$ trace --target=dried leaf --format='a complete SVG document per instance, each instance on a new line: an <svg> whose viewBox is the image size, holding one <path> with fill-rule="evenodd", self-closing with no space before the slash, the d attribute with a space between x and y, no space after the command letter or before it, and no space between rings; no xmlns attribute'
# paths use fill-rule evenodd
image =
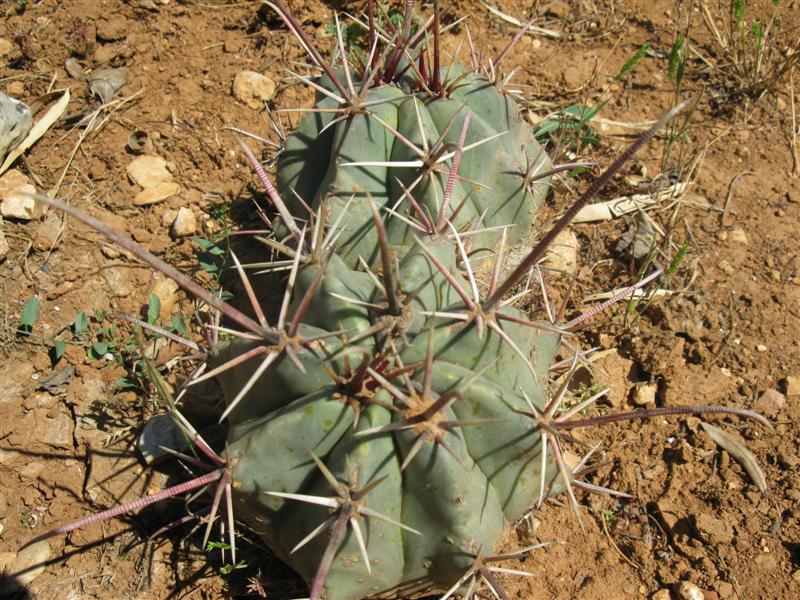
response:
<svg viewBox="0 0 800 600"><path fill-rule="evenodd" d="M65 61L65 68L70 77L78 81L83 81L86 79L84 69L76 59L71 57Z"/></svg>
<svg viewBox="0 0 800 600"><path fill-rule="evenodd" d="M655 207L663 201L680 196L688 188L686 183L678 183L652 194L638 194L630 196L624 196L603 202L588 205L581 209L573 220L573 223L578 223L611 220L626 214Z"/></svg>
<svg viewBox="0 0 800 600"><path fill-rule="evenodd" d="M39 390L43 389L55 395L59 394L63 391L63 387L71 380L75 372L75 366L68 364L64 367L54 371L38 382L36 389Z"/></svg>
<svg viewBox="0 0 800 600"><path fill-rule="evenodd" d="M37 121L32 127L24 140L11 152L8 155L0 168L0 174L4 173L14 162L14 161L37 142L63 114L66 109L70 99L70 91L66 89L63 94Z"/></svg>
<svg viewBox="0 0 800 600"><path fill-rule="evenodd" d="M491 14L506 22L518 27L522 27L524 23L518 19L501 11L496 7L485 2L484 5ZM555 38L559 38L563 35L557 31L536 26L532 26L528 28L528 33L534 35L538 34L546 37Z"/></svg>
<svg viewBox="0 0 800 600"><path fill-rule="evenodd" d="M758 464L757 459L754 454L747 449L744 445L722 430L704 422L700 424L706 432L720 447L726 451L741 464L762 494L767 495L767 485L765 475Z"/></svg>
<svg viewBox="0 0 800 600"><path fill-rule="evenodd" d="M126 72L125 68L105 68L94 71L89 78L89 86L92 94L98 97L105 104L109 103L126 83Z"/></svg>

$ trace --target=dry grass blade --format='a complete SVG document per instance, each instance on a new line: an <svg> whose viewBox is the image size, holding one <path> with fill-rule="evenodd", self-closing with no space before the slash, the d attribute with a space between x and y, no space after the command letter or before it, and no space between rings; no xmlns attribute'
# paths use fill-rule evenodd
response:
<svg viewBox="0 0 800 600"><path fill-rule="evenodd" d="M573 221L575 223L593 222L611 220L627 214L656 207L663 201L674 199L682 195L688 187L688 183L678 183L653 193L639 194L628 196L622 196L606 201L588 205L579 211Z"/></svg>
<svg viewBox="0 0 800 600"><path fill-rule="evenodd" d="M762 494L767 495L767 484L765 476L758 463L757 459L754 454L741 443L722 430L703 421L701 425L704 430L717 444L739 462L751 478Z"/></svg>
<svg viewBox="0 0 800 600"><path fill-rule="evenodd" d="M524 26L524 23L518 19L501 11L496 7L484 2L484 5L491 14L506 22L519 27ZM539 35L551 38L558 38L563 37L561 33L557 31L536 26L530 26L526 32L532 35Z"/></svg>

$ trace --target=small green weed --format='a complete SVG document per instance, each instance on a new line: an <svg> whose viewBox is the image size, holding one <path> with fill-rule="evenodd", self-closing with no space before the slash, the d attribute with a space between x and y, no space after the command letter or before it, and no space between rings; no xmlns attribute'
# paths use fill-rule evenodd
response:
<svg viewBox="0 0 800 600"><path fill-rule="evenodd" d="M706 0L701 0L700 5L703 21L715 44L716 61L712 66L722 74L729 83L729 88L734 91L732 98L741 92L753 99L758 99L767 91L774 90L795 67L800 64L800 38L795 30L784 23L781 17L784 4L781 0L772 0L772 13L763 21L753 17L748 18L749 11L746 0L730 0L727 5L719 0L712 8Z"/></svg>
<svg viewBox="0 0 800 600"><path fill-rule="evenodd" d="M234 571L244 569L249 566L247 562L241 559L234 564L227 563L220 567L220 573L224 575L229 575ZM215 550L219 550L223 552L229 551L231 547L228 543L220 541L208 541L205 548L206 552L211 552Z"/></svg>

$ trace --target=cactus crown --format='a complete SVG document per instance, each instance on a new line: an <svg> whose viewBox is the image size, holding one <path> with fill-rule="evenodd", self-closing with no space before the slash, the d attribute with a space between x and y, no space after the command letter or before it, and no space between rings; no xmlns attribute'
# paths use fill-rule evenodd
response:
<svg viewBox="0 0 800 600"><path fill-rule="evenodd" d="M513 306L540 277L536 266L552 239L672 113L631 145L533 248L529 248L534 218L555 168L522 119L498 68L523 29L497 58L482 68L468 37L472 67L441 65L439 10L417 32L411 32L413 1L406 1L403 26L385 31L376 25L371 1L365 18L370 50L361 59L348 55L336 16L338 67L328 64L282 2L271 3L323 73L318 79L295 75L316 90L317 98L279 156L276 186L244 142L239 141L266 190L274 215L261 214L271 229L272 266L290 270L276 324L268 323L256 292L235 256L253 316L225 303L141 248L74 209L42 197L96 227L221 313L233 326L211 328L231 335L207 349L204 363L190 384L217 377L228 402L219 419L228 421L228 439L224 454L216 454L175 410L174 417L208 459L207 474L130 506L117 508L46 534L53 535L212 482L216 485L206 536L224 496L231 550L235 554L234 513L309 582L311 599L354 600L367 597L445 592L446 597L484 582L502 598L494 563L533 548L506 555L495 554L508 526L552 494L566 490L577 513L573 488L607 491L580 480L582 464L571 469L561 456L560 441L566 430L596 424L598 420L572 418L600 395L562 413L566 384L550 391L547 375L568 328L555 322L534 322ZM700 409L654 409L616 419L689 412ZM524 257L514 265L507 258L522 247ZM573 369L581 353L571 350Z"/></svg>

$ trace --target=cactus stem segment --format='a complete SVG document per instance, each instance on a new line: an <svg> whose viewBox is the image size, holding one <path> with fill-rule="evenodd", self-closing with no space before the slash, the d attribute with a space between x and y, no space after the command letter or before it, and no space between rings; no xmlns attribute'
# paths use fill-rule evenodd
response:
<svg viewBox="0 0 800 600"><path fill-rule="evenodd" d="M282 492L266 492L267 495L323 506L335 510L333 514L291 549L292 555L327 528L333 530L311 586L310 599L315 600L321 598L324 585L329 573L334 559L345 538L348 524L352 528L367 571L371 575L371 567L363 535L358 521L358 517L369 517L384 521L416 535L421 535L420 532L366 506L366 496L384 481L384 477L378 478L362 488L358 486L358 468L352 469L347 485L340 482L312 450L311 457L324 478L337 495L328 497Z"/></svg>

